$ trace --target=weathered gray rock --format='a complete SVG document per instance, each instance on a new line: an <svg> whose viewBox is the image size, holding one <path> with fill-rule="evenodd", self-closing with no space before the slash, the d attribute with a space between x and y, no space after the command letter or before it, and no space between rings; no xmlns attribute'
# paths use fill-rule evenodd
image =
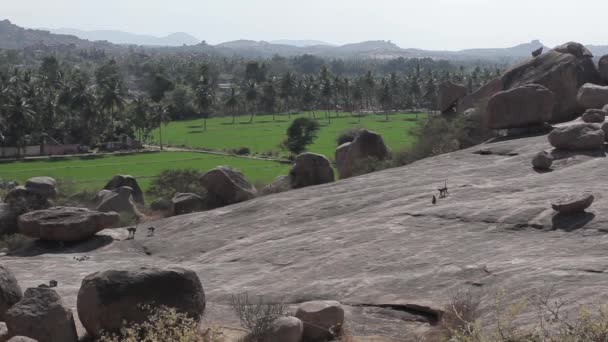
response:
<svg viewBox="0 0 608 342"><path fill-rule="evenodd" d="M592 109L603 108L608 102L608 86L602 86L589 83L585 83L580 89L577 95L577 100L580 106L586 109Z"/></svg>
<svg viewBox="0 0 608 342"><path fill-rule="evenodd" d="M359 162L369 158L373 158L379 160L383 160L389 157L389 150L380 134L363 129L355 139L353 142L343 144L337 148L335 160L341 180L356 175L356 168Z"/></svg>
<svg viewBox="0 0 608 342"><path fill-rule="evenodd" d="M137 181L133 176L127 175L116 175L108 182L104 188L106 190L116 190L121 187L128 187L133 190L132 195L134 202L139 204L144 205L144 197L143 192L139 185Z"/></svg>
<svg viewBox="0 0 608 342"><path fill-rule="evenodd" d="M257 195L257 191L253 185L248 181L242 173L235 169L228 166L220 166L205 173L200 179L201 184L205 187L208 192L208 204L216 207L234 204L252 199Z"/></svg>
<svg viewBox="0 0 608 342"><path fill-rule="evenodd" d="M552 115L555 102L555 98L552 92L545 87L537 84L526 84L519 87L496 93L488 102L486 113L488 126L493 129L500 129L515 128L539 125L551 120Z"/></svg>
<svg viewBox="0 0 608 342"><path fill-rule="evenodd" d="M96 209L98 211L107 213L108 212L126 213L131 215L140 216L142 215L136 207L132 197L133 191L130 187L123 186L109 193L105 192L109 190L103 190L102 199Z"/></svg>
<svg viewBox="0 0 608 342"><path fill-rule="evenodd" d="M38 342L37 340L22 336L16 336L11 338L6 342Z"/></svg>
<svg viewBox="0 0 608 342"><path fill-rule="evenodd" d="M297 310L295 316L303 322L304 326L303 337L305 341L321 341L332 340L341 334L344 323L344 310L339 302L335 301L312 301L301 304Z"/></svg>
<svg viewBox="0 0 608 342"><path fill-rule="evenodd" d="M598 109L588 109L582 116L581 118L583 122L590 123L603 123L605 120L606 113L602 110Z"/></svg>
<svg viewBox="0 0 608 342"><path fill-rule="evenodd" d="M274 320L271 324L268 335L264 342L298 342L302 341L303 333L303 322L299 319L295 317L289 316L281 317Z"/></svg>
<svg viewBox="0 0 608 342"><path fill-rule="evenodd" d="M18 217L21 213L20 210L13 208L10 204L6 203L0 203L0 236L14 234L18 232L18 225L17 221Z"/></svg>
<svg viewBox="0 0 608 342"><path fill-rule="evenodd" d="M77 342L78 338L75 323L71 309L64 304L60 296L53 289L47 288L31 288L26 290L23 299L11 308L6 314L6 322L10 333L14 335L26 336L37 340L41 342Z"/></svg>
<svg viewBox="0 0 608 342"><path fill-rule="evenodd" d="M439 84L439 110L443 113L454 112L457 104L460 99L464 98L467 94L467 88L463 85L452 83L451 81L447 81Z"/></svg>
<svg viewBox="0 0 608 342"><path fill-rule="evenodd" d="M541 55L543 51L544 48L541 45L541 47L535 50L531 53L532 57L537 57Z"/></svg>
<svg viewBox="0 0 608 342"><path fill-rule="evenodd" d="M57 194L57 181L50 177L35 177L28 179L25 183L25 188L30 192L41 196L45 198L55 197Z"/></svg>
<svg viewBox="0 0 608 342"><path fill-rule="evenodd" d="M7 193L4 200L5 203L10 205L15 211L21 213L33 210L38 210L48 208L50 204L47 197L30 191L24 186L16 186Z"/></svg>
<svg viewBox="0 0 608 342"><path fill-rule="evenodd" d="M9 333L5 323L1 322L0 323L0 342L5 342L7 341L9 337Z"/></svg>
<svg viewBox="0 0 608 342"><path fill-rule="evenodd" d="M14 305L22 299L23 295L22 291L19 285L17 280L11 271L7 268L1 265L0 266L0 322L5 321L5 315L8 310Z"/></svg>
<svg viewBox="0 0 608 342"><path fill-rule="evenodd" d="M598 124L580 123L555 128L548 136L548 140L552 146L558 149L571 150L591 150L604 148L603 146L605 139L605 133Z"/></svg>
<svg viewBox="0 0 608 342"><path fill-rule="evenodd" d="M484 107L492 96L497 93L503 90L502 80L499 77L490 81L471 94L468 95L458 101L458 112L463 113L467 110L473 108L477 108Z"/></svg>
<svg viewBox="0 0 608 342"><path fill-rule="evenodd" d="M608 122L604 122L601 126L601 129L604 131L605 135L606 141L608 141Z"/></svg>
<svg viewBox="0 0 608 342"><path fill-rule="evenodd" d="M551 168L553 161L553 157L548 153L544 151L541 151L543 152L539 152L533 159L532 162L533 168L537 169L538 170L548 170Z"/></svg>
<svg viewBox="0 0 608 342"><path fill-rule="evenodd" d="M580 58L592 58L593 54L582 44L575 42L569 42L562 45L555 47L554 50L558 52L570 54Z"/></svg>
<svg viewBox="0 0 608 342"><path fill-rule="evenodd" d="M175 215L181 215L190 213L197 212L204 210L206 205L205 199L195 194L189 193L176 193L172 200L172 204L173 210Z"/></svg>
<svg viewBox="0 0 608 342"><path fill-rule="evenodd" d="M291 183L291 177L286 175L280 175L275 178L271 183L264 187L262 191L264 195L281 193L287 191L292 190Z"/></svg>
<svg viewBox="0 0 608 342"><path fill-rule="evenodd" d="M537 57L526 60L504 72L501 78L503 90L513 89L526 84L540 84L553 92L556 102L550 122L563 122L573 119L583 112L577 101L577 95L580 87L586 83L596 83L600 81L599 73L592 59L583 51L579 51L576 44L570 44L547 52Z"/></svg>
<svg viewBox="0 0 608 342"><path fill-rule="evenodd" d="M594 200L594 196L589 193L583 193L585 194L567 196L563 197L552 203L552 208L560 213L569 215L574 214L581 213L591 206Z"/></svg>
<svg viewBox="0 0 608 342"><path fill-rule="evenodd" d="M125 323L140 323L145 321L150 313L141 309L141 305L150 305L154 307L164 306L172 308L197 320L201 318L205 309L205 294L200 281L195 272L182 268L134 268L126 270L114 270L90 274L83 280L78 295L77 306L79 318L89 334L97 337L101 331L118 332Z"/></svg>
<svg viewBox="0 0 608 342"><path fill-rule="evenodd" d="M329 183L334 181L334 172L328 159L323 155L311 153L304 153L297 156L290 172L291 187L295 189L305 187Z"/></svg>
<svg viewBox="0 0 608 342"><path fill-rule="evenodd" d="M608 83L608 55L605 55L600 58L598 65L598 67L601 77L601 78L604 83Z"/></svg>
<svg viewBox="0 0 608 342"><path fill-rule="evenodd" d="M119 221L119 216L116 212L103 213L82 208L66 207L54 207L49 209L30 212L19 217L18 221L20 233L33 238L37 238L43 240L48 240L70 242L85 240L93 236L98 232L115 224Z"/></svg>

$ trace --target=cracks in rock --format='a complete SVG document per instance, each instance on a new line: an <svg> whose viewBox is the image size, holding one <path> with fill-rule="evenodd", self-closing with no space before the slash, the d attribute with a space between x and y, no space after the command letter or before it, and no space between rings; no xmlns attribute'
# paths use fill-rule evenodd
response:
<svg viewBox="0 0 608 342"><path fill-rule="evenodd" d="M377 313L401 319L405 321L423 323L427 323L433 326L437 325L440 321L444 312L442 310L436 309L426 306L415 304L376 304L364 303L352 304L344 303L345 305L362 308L371 308L380 309Z"/></svg>

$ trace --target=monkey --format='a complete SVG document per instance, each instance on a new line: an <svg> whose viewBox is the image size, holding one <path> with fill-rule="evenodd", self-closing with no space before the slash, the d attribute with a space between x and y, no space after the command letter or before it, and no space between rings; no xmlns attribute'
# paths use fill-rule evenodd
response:
<svg viewBox="0 0 608 342"><path fill-rule="evenodd" d="M154 236L155 231L155 227L149 227L148 230L148 237L150 237Z"/></svg>
<svg viewBox="0 0 608 342"><path fill-rule="evenodd" d="M447 184L447 180L446 180L443 188L440 188L438 189L439 193L439 198L444 198L448 196L449 196L448 188Z"/></svg>
<svg viewBox="0 0 608 342"><path fill-rule="evenodd" d="M433 195L432 198L432 204L435 205L437 201L437 199L435 195Z"/></svg>
<svg viewBox="0 0 608 342"><path fill-rule="evenodd" d="M127 240L135 239L135 235L137 228L133 227L132 228L128 228L127 230L129 234L127 238Z"/></svg>

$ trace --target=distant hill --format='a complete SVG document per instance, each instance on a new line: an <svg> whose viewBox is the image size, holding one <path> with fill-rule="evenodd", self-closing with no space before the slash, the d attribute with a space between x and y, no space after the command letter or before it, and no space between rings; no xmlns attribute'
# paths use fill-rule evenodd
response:
<svg viewBox="0 0 608 342"><path fill-rule="evenodd" d="M164 37L158 37L147 35L136 34L114 30L97 30L89 31L67 28L62 28L58 29L51 29L50 32L58 34L65 34L74 36L92 41L107 41L115 44L128 45L157 46L171 46L194 45L199 44L200 40L186 33L181 32L172 34Z"/></svg>
<svg viewBox="0 0 608 342"><path fill-rule="evenodd" d="M299 47L322 46L334 46L334 45L323 41L313 40L274 40L269 42L272 44L285 45Z"/></svg>
<svg viewBox="0 0 608 342"><path fill-rule="evenodd" d="M48 31L22 28L12 23L8 20L0 21L0 48L11 49L19 49L35 45L41 43L48 45L75 45L81 47L88 47L93 45L91 42L84 40L72 35L58 34L54 34Z"/></svg>

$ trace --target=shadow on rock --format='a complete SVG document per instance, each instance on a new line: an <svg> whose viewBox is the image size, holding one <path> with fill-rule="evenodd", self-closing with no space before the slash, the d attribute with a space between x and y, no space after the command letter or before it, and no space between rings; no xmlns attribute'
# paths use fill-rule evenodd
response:
<svg viewBox="0 0 608 342"><path fill-rule="evenodd" d="M598 150L581 150L575 151L565 150L553 149L550 153L554 160L555 161L566 159L578 156L585 156L593 158L606 158L606 153L604 149Z"/></svg>
<svg viewBox="0 0 608 342"><path fill-rule="evenodd" d="M586 212L582 213L570 215L559 213L557 213L552 219L553 230L561 230L569 232L582 228L585 226L595 218L595 214Z"/></svg>
<svg viewBox="0 0 608 342"><path fill-rule="evenodd" d="M80 242L62 243L55 241L50 241L36 240L29 246L19 250L10 253L11 256L22 257L30 257L48 254L77 254L90 252L108 245L112 243L114 240L111 236L103 235L97 235L87 240Z"/></svg>

